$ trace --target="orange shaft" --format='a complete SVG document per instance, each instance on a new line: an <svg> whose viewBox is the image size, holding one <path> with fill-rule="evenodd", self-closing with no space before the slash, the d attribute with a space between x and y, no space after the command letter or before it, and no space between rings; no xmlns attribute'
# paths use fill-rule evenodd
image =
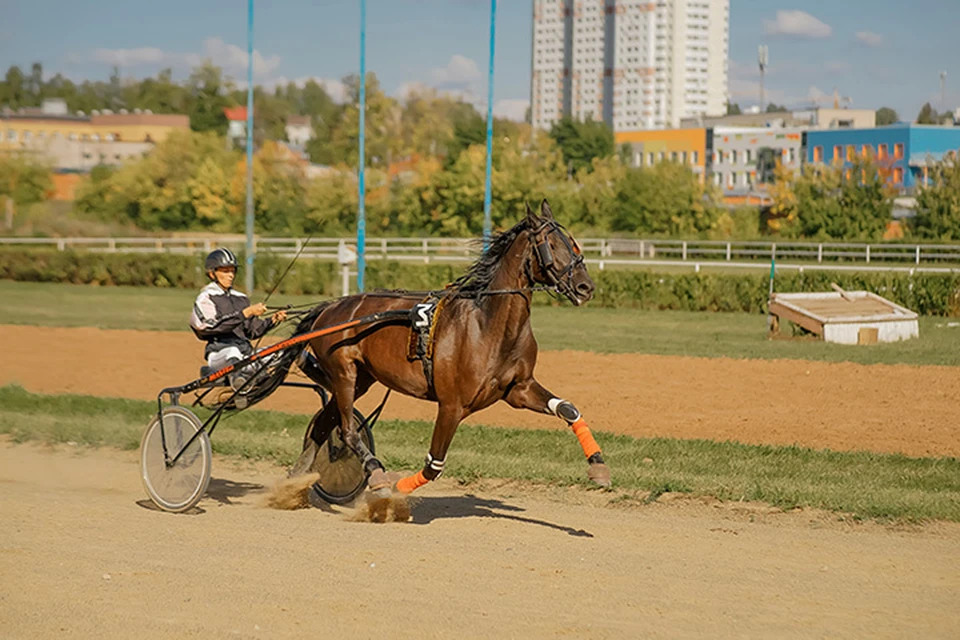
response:
<svg viewBox="0 0 960 640"><path fill-rule="evenodd" d="M415 490L423 486L429 482L421 470L415 474L403 478L397 482L396 487L399 492L406 494L410 494Z"/></svg>
<svg viewBox="0 0 960 640"><path fill-rule="evenodd" d="M590 429L584 420L581 418L571 425L574 433L578 439L587 458L602 451L592 435Z"/></svg>

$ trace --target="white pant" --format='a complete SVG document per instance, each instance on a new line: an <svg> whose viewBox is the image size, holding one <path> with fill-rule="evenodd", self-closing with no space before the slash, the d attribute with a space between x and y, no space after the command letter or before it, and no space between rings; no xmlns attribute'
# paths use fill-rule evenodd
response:
<svg viewBox="0 0 960 640"><path fill-rule="evenodd" d="M245 357L239 348L234 346L229 347L210 353L207 360L207 364L213 371L217 371L234 362L240 361Z"/></svg>

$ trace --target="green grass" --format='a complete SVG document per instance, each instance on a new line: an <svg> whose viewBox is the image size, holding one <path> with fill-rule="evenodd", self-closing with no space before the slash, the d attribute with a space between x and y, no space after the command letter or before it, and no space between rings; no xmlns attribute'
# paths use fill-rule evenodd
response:
<svg viewBox="0 0 960 640"><path fill-rule="evenodd" d="M583 308L537 306L533 311L534 331L543 350L568 349L612 353L638 353L711 357L756 358L780 358L870 363L960 366L960 326L949 326L957 320L934 317L920 317L920 338L906 342L865 347L830 344L813 340L766 340L766 316L750 314ZM187 318L196 292L176 289L74 285L0 281L0 315L4 323L70 327L91 326L110 329L187 330ZM316 301L314 296L277 296L271 298L271 304L295 304Z"/></svg>
<svg viewBox="0 0 960 640"><path fill-rule="evenodd" d="M960 458L912 458L901 455L820 451L797 447L758 446L697 440L641 439L598 433L597 437L615 476L611 504L653 499L668 491L712 496L726 500L757 500L784 508L815 507L871 518L960 520ZM35 440L52 443L74 442L90 445L137 449L143 429L156 409L152 402L98 398L87 396L33 394L15 386L0 387L0 433L9 435L16 442ZM575 439L564 430L518 430L461 425L449 456L448 475L466 482L484 478L503 478L555 485L586 485L586 466ZM306 416L253 410L225 420L212 437L214 452L289 465L297 458ZM374 430L378 454L390 469L418 469L429 443L432 426L426 422L383 421Z"/></svg>

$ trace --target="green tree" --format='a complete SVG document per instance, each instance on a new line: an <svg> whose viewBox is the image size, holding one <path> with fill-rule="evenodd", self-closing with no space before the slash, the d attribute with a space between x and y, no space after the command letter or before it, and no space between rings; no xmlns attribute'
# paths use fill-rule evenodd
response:
<svg viewBox="0 0 960 640"><path fill-rule="evenodd" d="M771 113L787 112L789 111L785 105L776 105L775 103L771 103L767 105L766 112Z"/></svg>
<svg viewBox="0 0 960 640"><path fill-rule="evenodd" d="M728 99L726 109L726 115L739 115L742 113L740 107L738 103L731 103Z"/></svg>
<svg viewBox="0 0 960 640"><path fill-rule="evenodd" d="M365 144L366 162L368 166L388 166L401 147L399 124L400 109L396 101L383 92L375 74L371 72L366 77L366 88ZM348 95L348 104L339 125L332 135L331 146L336 160L354 167L358 165L359 113L359 96L360 80L355 74L344 79Z"/></svg>
<svg viewBox="0 0 960 640"><path fill-rule="evenodd" d="M912 222L912 228L918 237L942 241L960 241L960 164L956 154L950 154L940 161L933 164L929 172L930 185L919 190L916 197L916 215Z"/></svg>
<svg viewBox="0 0 960 640"><path fill-rule="evenodd" d="M894 109L887 107L881 107L876 113L875 122L876 126L884 126L893 124L899 121L899 117L897 113Z"/></svg>
<svg viewBox="0 0 960 640"><path fill-rule="evenodd" d="M929 102L927 102L922 107L918 114L916 121L917 124L927 124L925 125L937 124L938 120L938 116L937 111L933 108Z"/></svg>
<svg viewBox="0 0 960 640"><path fill-rule="evenodd" d="M35 158L25 154L6 152L0 152L0 202L9 196L17 205L28 204L44 200L53 187L49 166Z"/></svg>
<svg viewBox="0 0 960 640"><path fill-rule="evenodd" d="M232 103L225 97L230 89L229 84L224 80L221 68L214 65L211 61L207 60L201 66L194 69L191 74L187 84L188 92L187 109L190 119L191 129L198 132L213 131L223 135L226 131L227 121L223 109Z"/></svg>
<svg viewBox="0 0 960 640"><path fill-rule="evenodd" d="M714 228L720 215L714 192L701 185L697 176L686 165L670 162L661 162L651 167L628 171L618 193L612 224L614 230L636 233L668 234L675 236L688 236L705 233Z"/></svg>
<svg viewBox="0 0 960 640"><path fill-rule="evenodd" d="M550 135L562 151L565 162L572 172L576 172L582 169L592 169L593 158L605 158L614 154L614 138L612 130L604 123L590 119L582 122L567 117L556 122L551 128Z"/></svg>
<svg viewBox="0 0 960 640"><path fill-rule="evenodd" d="M4 81L0 87L0 106L8 106L12 109L16 109L25 105L25 101L27 97L24 74L18 66L13 65L7 70Z"/></svg>

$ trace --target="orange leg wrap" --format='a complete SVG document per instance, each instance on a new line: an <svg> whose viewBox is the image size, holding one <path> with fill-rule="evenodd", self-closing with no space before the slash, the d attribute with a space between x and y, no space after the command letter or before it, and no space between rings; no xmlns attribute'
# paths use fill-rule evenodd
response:
<svg viewBox="0 0 960 640"><path fill-rule="evenodd" d="M590 429L584 420L581 418L571 425L574 433L578 439L587 458L601 451L599 446L592 435Z"/></svg>
<svg viewBox="0 0 960 640"><path fill-rule="evenodd" d="M424 475L421 469L416 474L402 478L397 482L396 487L398 491L404 494L409 494L428 483L429 481Z"/></svg>

